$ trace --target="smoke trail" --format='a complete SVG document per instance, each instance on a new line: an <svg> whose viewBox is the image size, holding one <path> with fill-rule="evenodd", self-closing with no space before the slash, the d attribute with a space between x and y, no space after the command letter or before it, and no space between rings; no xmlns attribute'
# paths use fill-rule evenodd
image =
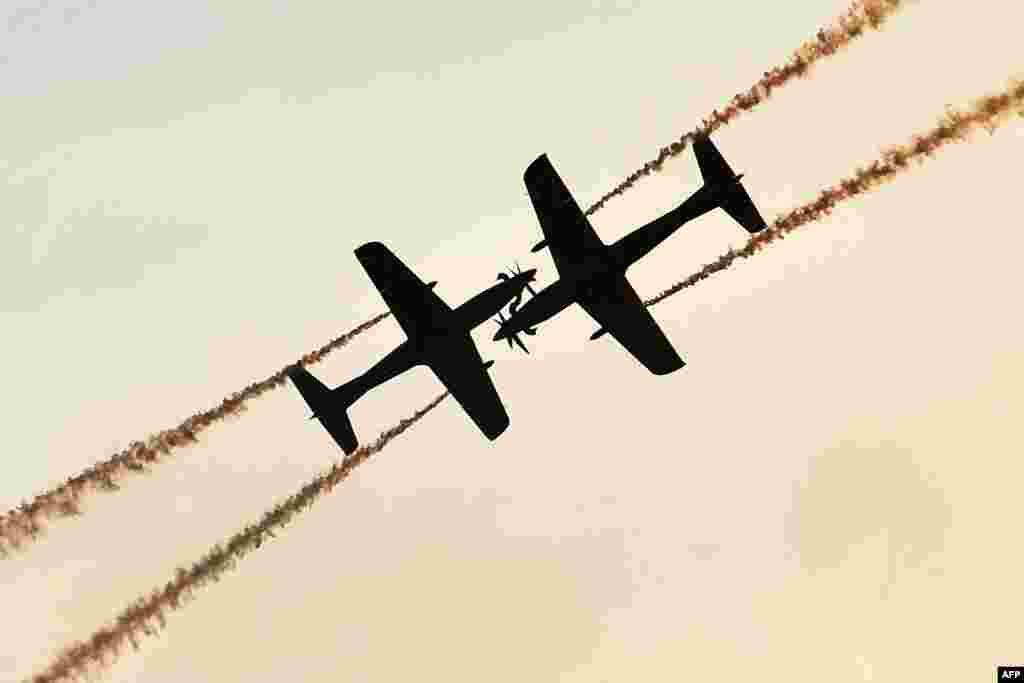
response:
<svg viewBox="0 0 1024 683"><path fill-rule="evenodd" d="M7 556L10 552L39 537L46 522L55 518L81 514L80 501L85 493L98 490L116 490L118 481L127 473L143 471L173 449L196 441L196 435L215 422L244 410L245 402L283 384L286 376L284 368L267 379L253 384L223 400L218 408L194 415L174 428L149 437L145 442L135 442L122 452L68 480L65 484L44 493L0 517L0 556ZM909 0L858 0L828 29L819 30L815 38L797 49L787 63L768 72L748 91L735 95L723 111L715 111L696 131L683 134L678 141L662 149L655 160L648 162L586 211L588 216L601 209L608 200L626 191L640 178L660 169L665 160L681 153L695 134L712 132L769 97L772 91L795 77L805 75L812 64L844 47L868 28L877 29ZM303 358L299 363L306 365L318 362L323 356L346 343L355 335L374 325L389 314L380 315Z"/></svg>
<svg viewBox="0 0 1024 683"><path fill-rule="evenodd" d="M199 434L217 422L245 410L246 402L285 384L287 367L262 380L254 383L222 400L218 407L193 415L175 427L150 436L144 441L133 442L128 448L104 461L92 466L63 484L42 494L12 510L0 517L0 556L5 556L40 537L46 522L58 517L80 515L82 498L95 491L112 491L118 489L118 482L130 472L145 472L148 466L157 463L174 449L196 442ZM382 321L389 313L376 316L314 351L303 356L296 364L306 366L314 364L333 351L344 346L354 337Z"/></svg>
<svg viewBox="0 0 1024 683"><path fill-rule="evenodd" d="M908 3L908 0L855 0L850 8L829 28L819 30L814 39L806 42L797 49L783 66L773 68L748 90L735 95L723 110L716 110L694 131L682 134L678 140L661 149L656 158L646 163L584 212L588 217L599 210L612 198L622 194L643 177L660 170L665 161L680 154L696 135L709 134L730 122L743 112L750 110L769 98L773 90L795 78L807 75L811 66L823 58L835 54L869 29L879 30L888 18Z"/></svg>
<svg viewBox="0 0 1024 683"><path fill-rule="evenodd" d="M178 568L174 579L148 597L139 599L117 617L113 624L99 630L88 640L66 648L47 670L31 679L35 683L68 680L88 674L91 666L109 664L107 658L116 658L126 640L138 649L138 635L155 635L166 623L166 611L178 609L193 597L195 590L217 580L277 529L282 528L295 516L343 481L352 471L448 397L446 391L414 414L380 436L377 441L360 449L265 514L261 520L231 537L224 546L216 545L189 570ZM838 184L822 191L817 199L778 217L769 228L754 237L739 251L732 250L702 270L644 303L651 306L727 267L739 257L748 257L800 226L829 214L838 203L884 184L909 167L912 160L920 162L948 143L966 140L971 132L983 127L991 133L1014 113L1024 117L1024 82L1013 81L1004 92L979 99L966 111L948 110L937 127L905 144L884 151L882 157ZM302 363L316 362L329 346L303 358ZM364 324L363 329L383 319L382 315Z"/></svg>
<svg viewBox="0 0 1024 683"><path fill-rule="evenodd" d="M341 462L317 477L294 494L268 511L257 523L248 526L232 536L223 545L217 544L189 569L178 568L173 579L147 597L140 598L119 614L111 624L96 631L88 640L71 645L59 654L51 666L30 680L34 683L47 683L86 677L94 667L111 665L128 641L138 650L140 635L152 636L165 626L167 612L179 609L194 597L194 591L217 581L228 571L235 568L237 561L259 547L266 538L287 525L291 520L348 477L352 471L382 449L392 440L418 421L450 394L446 391L397 425L382 433L375 442L361 447Z"/></svg>
<svg viewBox="0 0 1024 683"><path fill-rule="evenodd" d="M854 175L820 192L818 198L776 218L771 226L751 238L743 248L729 251L697 272L645 302L646 306L653 306L666 298L707 278L713 274L727 268L738 258L747 258L799 227L828 215L835 206L841 202L869 191L891 180L910 167L910 161L922 162L940 148L950 143L967 141L970 133L984 127L991 134L1014 114L1024 116L1024 82L1011 80L1008 88L1001 93L984 97L976 101L964 112L949 107L937 126L926 133L914 136L910 142L884 151L881 158L856 171Z"/></svg>

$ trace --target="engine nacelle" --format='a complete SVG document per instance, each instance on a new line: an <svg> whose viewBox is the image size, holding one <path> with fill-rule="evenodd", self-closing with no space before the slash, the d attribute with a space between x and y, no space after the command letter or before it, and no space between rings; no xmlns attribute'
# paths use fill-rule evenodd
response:
<svg viewBox="0 0 1024 683"><path fill-rule="evenodd" d="M590 336L590 340L595 340L607 333L607 330L603 328L600 328Z"/></svg>
<svg viewBox="0 0 1024 683"><path fill-rule="evenodd" d="M547 240L543 240L537 244L531 249L531 253L535 253L548 246Z"/></svg>

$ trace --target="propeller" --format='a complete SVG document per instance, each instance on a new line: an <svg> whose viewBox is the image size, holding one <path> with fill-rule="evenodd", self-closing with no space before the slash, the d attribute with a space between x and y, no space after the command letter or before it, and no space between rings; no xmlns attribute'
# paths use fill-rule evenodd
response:
<svg viewBox="0 0 1024 683"><path fill-rule="evenodd" d="M535 291L531 286L528 281L524 283L525 289L530 292L531 296L535 296L537 295ZM516 276L522 276L522 271L518 263L519 262L515 262Z"/></svg>
<svg viewBox="0 0 1024 683"><path fill-rule="evenodd" d="M509 280L508 279L522 276L522 271L517 261L514 270L510 268L509 271L509 275L503 272L498 274L497 279L499 281ZM530 286L529 282L524 282L524 285L527 291L529 291L532 296L536 296L535 290Z"/></svg>
<svg viewBox="0 0 1024 683"><path fill-rule="evenodd" d="M527 348L519 337L517 332L505 337L510 349L512 348L513 340L525 353L530 354ZM507 322L501 312L499 310L497 319L493 321L498 324L500 330ZM535 333L535 330L523 330L531 335Z"/></svg>

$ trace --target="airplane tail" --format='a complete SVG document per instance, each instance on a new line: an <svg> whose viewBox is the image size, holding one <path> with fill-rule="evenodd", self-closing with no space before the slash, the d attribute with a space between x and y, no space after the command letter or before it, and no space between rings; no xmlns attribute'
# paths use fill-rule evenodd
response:
<svg viewBox="0 0 1024 683"><path fill-rule="evenodd" d="M295 366L288 371L289 377L313 412L311 419L318 419L331 436L347 455L355 451L358 443L347 409L353 401L343 385L332 391L305 369L300 366Z"/></svg>
<svg viewBox="0 0 1024 683"><path fill-rule="evenodd" d="M724 195L718 205L747 231L752 234L759 232L768 226L740 182L743 174L736 175L724 159L708 136L700 136L694 140L693 147L701 173L706 185L715 185L725 188Z"/></svg>

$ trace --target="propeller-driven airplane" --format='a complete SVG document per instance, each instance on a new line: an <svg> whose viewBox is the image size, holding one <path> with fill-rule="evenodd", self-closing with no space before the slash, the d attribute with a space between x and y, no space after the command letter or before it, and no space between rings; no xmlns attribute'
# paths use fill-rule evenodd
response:
<svg viewBox="0 0 1024 683"><path fill-rule="evenodd" d="M705 184L678 207L610 245L603 244L545 154L541 155L525 171L524 180L545 237L532 251L549 248L559 276L558 280L538 293L506 320L502 318L493 340L508 339L520 332L532 334L536 325L552 317L576 302L601 326L589 339L608 333L655 375L669 374L685 365L625 277L626 270L670 236L682 225L716 208L721 208L751 234L768 227L740 182L742 175L736 175L707 136L694 139L693 148Z"/></svg>
<svg viewBox="0 0 1024 683"><path fill-rule="evenodd" d="M355 254L407 336L406 340L362 375L334 389L330 390L303 367L296 365L289 369L288 375L314 413L310 419L317 418L346 454L353 452L359 443L346 410L368 391L417 365L427 365L488 439L493 440L506 430L510 422L508 415L487 372L494 360L484 363L470 335L473 329L490 318L512 300L521 298L522 292L535 277L536 268L499 277L499 282L452 310L433 290L437 281L425 284L384 245L378 242L370 242L356 249Z"/></svg>

